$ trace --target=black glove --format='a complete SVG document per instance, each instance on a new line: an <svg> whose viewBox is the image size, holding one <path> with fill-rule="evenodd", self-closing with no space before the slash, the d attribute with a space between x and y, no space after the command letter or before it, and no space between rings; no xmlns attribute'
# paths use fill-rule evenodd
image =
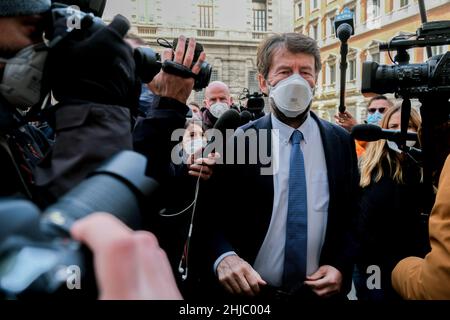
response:
<svg viewBox="0 0 450 320"><path fill-rule="evenodd" d="M100 26L73 31L49 51L49 78L54 96L58 101L63 103L81 101L122 106L135 110L138 104L141 87L140 82L136 76L136 68L132 49L123 39L130 27L128 20L119 14L114 19L109 26ZM66 18L56 22L55 30L60 30L66 28Z"/></svg>

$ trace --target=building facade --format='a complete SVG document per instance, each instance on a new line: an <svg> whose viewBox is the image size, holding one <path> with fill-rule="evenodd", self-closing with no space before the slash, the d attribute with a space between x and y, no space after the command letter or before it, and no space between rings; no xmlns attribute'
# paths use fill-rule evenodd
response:
<svg viewBox="0 0 450 320"><path fill-rule="evenodd" d="M350 38L349 47L346 92L346 103L349 111L360 121L366 119L366 109L367 99L361 95L362 65L364 61L375 61L381 64L392 64L388 52L379 52L379 43L385 42L402 33L414 33L421 24L417 0L364 0L360 1L350 0L294 0L294 7L295 31L307 34L317 40L321 50L323 67L320 74L313 108L318 111L319 115L328 120L332 120L339 104L340 80L340 42L335 38L334 23L335 16L342 11L344 7L348 7L355 14L355 35ZM428 21L445 20L450 20L450 0L426 0L425 4L428 11ZM410 63L423 63L427 58L426 52L424 48L409 49ZM433 47L433 54L440 54L449 50L449 46ZM395 57L395 52L392 52L391 57Z"/></svg>
<svg viewBox="0 0 450 320"><path fill-rule="evenodd" d="M208 62L212 64L214 69L211 80L219 80L228 84L234 97L238 99L244 88L248 88L251 92L259 91L257 79L256 56L257 48L261 40L272 33L293 31L293 25L294 17L292 7L292 0L109 0L104 16L105 20L111 20L114 15L119 13L127 17L133 24L132 32L143 38L149 46L159 51L161 50L157 43L157 38L164 38L171 42L175 38L182 34L188 37L194 37L204 46ZM198 102L203 102L204 92L193 93L192 99Z"/></svg>

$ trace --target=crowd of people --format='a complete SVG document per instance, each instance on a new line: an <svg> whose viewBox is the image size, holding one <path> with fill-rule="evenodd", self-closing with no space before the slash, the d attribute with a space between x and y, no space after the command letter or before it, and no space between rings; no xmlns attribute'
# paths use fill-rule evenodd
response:
<svg viewBox="0 0 450 320"><path fill-rule="evenodd" d="M345 300L354 283L359 300L450 299L450 202L450 134L449 121L436 125L439 136L439 156L433 169L436 174L442 173L435 204L430 216L423 201L425 190L422 167L396 141L382 140L374 142L355 141L350 132L357 123L351 112L336 113L334 124L321 119L311 109L322 61L316 41L302 34L292 33L273 35L261 42L257 55L258 79L261 91L268 99L270 111L241 126L221 150L204 154L210 138L206 133L231 109L241 114L246 107L236 107L227 83L213 81L205 89L205 100L200 104L189 100L196 79L161 70L150 83L141 83L132 51L146 43L130 33L127 20L118 15L109 25L94 31L75 30L51 48L44 49L45 14L50 8L50 0L11 0L0 2L0 116L1 198L22 197L44 209L87 178L91 172L120 151L132 150L147 157L146 175L159 182L159 189L143 201L141 231L132 230L109 213L94 213L75 222L71 229L71 237L86 244L93 251L97 284L102 299L168 299L257 301L261 299L288 301ZM401 130L402 103L380 95L367 102L367 123L385 129ZM197 75L207 57L204 51L194 62L195 40L179 36L177 48L164 50L160 60L171 61ZM419 111L411 109L408 131L419 135L418 141L408 141L406 146L420 149L421 119ZM185 130L178 141L172 135L179 130Z"/></svg>

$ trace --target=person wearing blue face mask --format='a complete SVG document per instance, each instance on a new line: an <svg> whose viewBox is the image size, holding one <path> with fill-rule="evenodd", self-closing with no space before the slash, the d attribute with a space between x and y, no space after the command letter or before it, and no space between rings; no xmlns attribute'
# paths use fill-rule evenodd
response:
<svg viewBox="0 0 450 320"><path fill-rule="evenodd" d="M386 97L382 95L375 97L371 99L368 105L367 112L368 110L367 123L370 124L376 125L380 126L383 116L387 110L393 106L393 103Z"/></svg>
<svg viewBox="0 0 450 320"><path fill-rule="evenodd" d="M393 102L383 95L379 95L372 98L369 102L367 108L367 114L368 114L366 123L380 126L380 124L384 114L389 108L393 107ZM335 123L350 132L352 131L352 129L357 123L356 119L347 111L341 113L337 113L335 116ZM367 142L355 140L356 150L358 157L363 155L367 147Z"/></svg>
<svg viewBox="0 0 450 320"><path fill-rule="evenodd" d="M245 195L245 201L232 201L212 202L204 208L214 208L214 212L207 212L209 237L204 241L210 254L210 262L207 272L211 273L212 288L223 294L254 296L271 299L301 300L306 299L344 299L350 287L351 281L353 247L352 236L352 221L357 211L358 175L354 141L346 131L335 125L320 119L311 110L314 92L321 66L320 52L316 42L307 36L295 33L287 33L270 37L261 44L258 53L259 86L262 92L269 96L271 113L240 128L234 138L238 159L217 168L210 191L215 193L206 198L217 199L217 195L230 193ZM255 151L265 147L269 150L269 158L252 161ZM244 147L239 148L241 136L256 138L247 140ZM269 168L266 160L275 165Z"/></svg>

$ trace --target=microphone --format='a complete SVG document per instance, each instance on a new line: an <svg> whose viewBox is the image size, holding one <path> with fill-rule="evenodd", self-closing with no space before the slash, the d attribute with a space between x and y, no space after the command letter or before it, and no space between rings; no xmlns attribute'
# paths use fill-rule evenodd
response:
<svg viewBox="0 0 450 320"><path fill-rule="evenodd" d="M234 109L229 109L217 120L213 128L212 133L204 150L213 152L215 149L210 150L210 146L217 140L215 139L220 139L224 144L226 137L226 133L227 129L235 130L241 126L241 117L238 111ZM220 132L221 137L217 137L218 132Z"/></svg>
<svg viewBox="0 0 450 320"><path fill-rule="evenodd" d="M241 121L241 125L244 125L248 123L253 120L253 116L249 111L245 110L243 111L242 111L240 115Z"/></svg>
<svg viewBox="0 0 450 320"><path fill-rule="evenodd" d="M350 24L346 23L342 24L337 28L336 34L337 32L337 37L343 42L347 42L350 37L353 33L353 28Z"/></svg>
<svg viewBox="0 0 450 320"><path fill-rule="evenodd" d="M224 134L227 129L232 129L234 130L241 126L241 117L239 113L239 112L234 109L229 109L218 119L213 128L220 131Z"/></svg>
<svg viewBox="0 0 450 320"><path fill-rule="evenodd" d="M383 129L375 125L365 124L360 124L362 125L357 125L353 127L352 131L352 135L356 140L372 142L370 141L376 141L384 139L396 142L400 142L402 140L402 136L401 131L395 130L391 130ZM418 137L417 133L411 132L406 132L406 141L418 141Z"/></svg>
<svg viewBox="0 0 450 320"><path fill-rule="evenodd" d="M350 36L354 35L354 15L352 11L350 11L350 9L346 7L341 14L337 15L335 19L334 25L336 32L336 37L340 39L341 42L346 43L350 37Z"/></svg>
<svg viewBox="0 0 450 320"><path fill-rule="evenodd" d="M346 72L348 65L347 63L348 47L347 41L349 40L350 36L354 34L354 23L353 14L349 8L345 8L341 14L337 15L335 21L334 25L336 33L336 37L340 39L341 43L340 53L341 57L340 68L340 99L339 112L343 114L346 110L345 102L346 80Z"/></svg>

